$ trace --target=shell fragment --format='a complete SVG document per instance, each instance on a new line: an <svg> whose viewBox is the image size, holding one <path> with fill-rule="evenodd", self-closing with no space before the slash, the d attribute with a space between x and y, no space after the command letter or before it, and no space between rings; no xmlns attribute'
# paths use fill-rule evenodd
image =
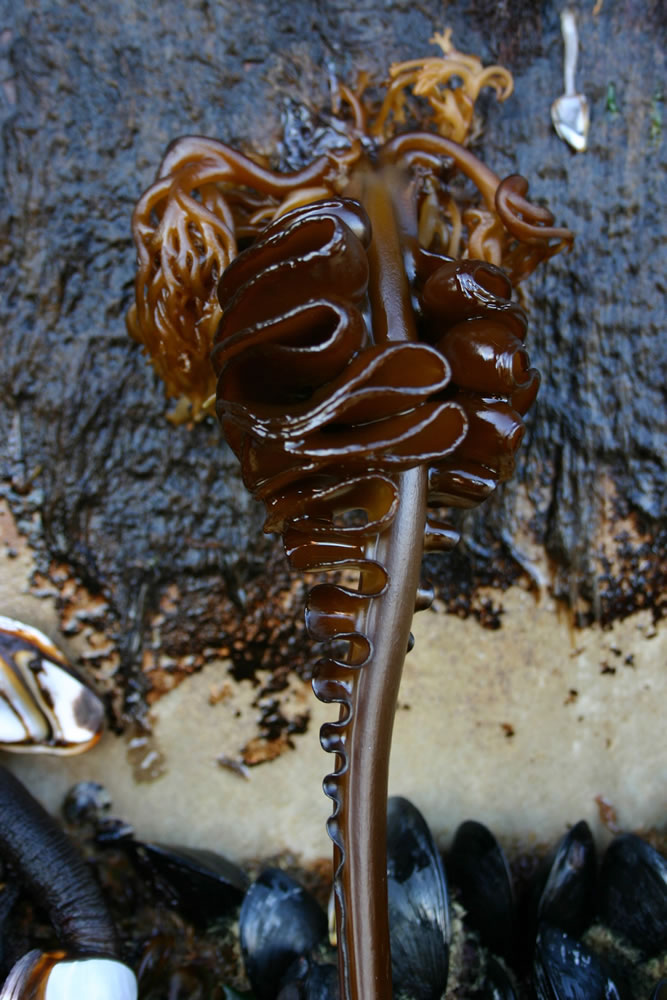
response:
<svg viewBox="0 0 667 1000"><path fill-rule="evenodd" d="M551 109L551 117L556 133L576 151L581 152L586 150L590 119L589 104L586 96L575 91L575 76L578 53L578 36L575 16L572 10L566 9L561 12L561 26L565 48L564 61L564 94L553 102Z"/></svg>

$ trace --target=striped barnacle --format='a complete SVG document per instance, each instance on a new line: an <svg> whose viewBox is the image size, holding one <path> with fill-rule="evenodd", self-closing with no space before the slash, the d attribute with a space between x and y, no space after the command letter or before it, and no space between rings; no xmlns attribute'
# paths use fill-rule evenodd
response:
<svg viewBox="0 0 667 1000"><path fill-rule="evenodd" d="M339 718L321 729L322 746L336 755L336 767L323 786L335 804L328 828L333 841L341 1000L384 1000L391 996L386 864L387 780L393 718L413 610L429 602L418 586L422 552L450 549L458 536L431 508L475 506L511 474L524 429L522 418L537 394L539 380L523 346L527 318L512 298L514 284L572 241L569 231L553 227L552 213L527 201L527 182L517 175L502 180L465 147L480 86L489 85L503 100L512 89L509 73L454 50L447 35L439 37L443 57L398 65L374 122L360 90L340 86L337 112L347 108L348 142L291 176L274 173L215 140L189 136L171 145L154 184L139 201L132 220L139 264L129 330L143 344L171 394L188 393L195 415L206 409L215 380L208 366L209 351L217 379L217 412L228 444L239 458L244 484L266 507L265 531L281 533L290 564L300 572L331 571L333 581L312 587L306 611L308 630L318 640L336 640L335 653L321 662L312 686L320 700L340 704ZM459 172L478 190L479 202L462 204L451 183ZM421 120L424 99L433 115L429 126Z"/></svg>
<svg viewBox="0 0 667 1000"><path fill-rule="evenodd" d="M64 655L47 636L37 629L5 616L0 616L0 749L17 752L47 753L67 755L83 752L96 744L102 733L104 722L104 707L101 701L74 673Z"/></svg>

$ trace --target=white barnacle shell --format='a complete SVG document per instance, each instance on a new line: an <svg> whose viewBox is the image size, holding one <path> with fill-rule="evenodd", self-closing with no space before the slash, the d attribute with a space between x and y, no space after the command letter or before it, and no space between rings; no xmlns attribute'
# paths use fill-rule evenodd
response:
<svg viewBox="0 0 667 1000"><path fill-rule="evenodd" d="M39 630L8 617L0 616L0 749L20 752L44 752L58 754L75 754L90 748L100 737L104 722L104 708L102 702L73 672L62 652Z"/></svg>
<svg viewBox="0 0 667 1000"><path fill-rule="evenodd" d="M137 984L135 976L131 969L119 961L106 958L87 958L60 962L55 965L49 975L44 993L45 1000L73 1000L73 998L86 998L86 1000L137 1000Z"/></svg>
<svg viewBox="0 0 667 1000"><path fill-rule="evenodd" d="M68 958L62 953L43 954L36 950L25 955L12 969L0 992L0 1000L79 1000L137 1000L137 984L135 976L131 969L118 960L102 957Z"/></svg>

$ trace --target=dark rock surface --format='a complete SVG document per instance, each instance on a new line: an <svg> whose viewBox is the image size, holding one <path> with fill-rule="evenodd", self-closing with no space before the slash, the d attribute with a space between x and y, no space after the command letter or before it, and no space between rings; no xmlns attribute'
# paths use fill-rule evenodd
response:
<svg viewBox="0 0 667 1000"><path fill-rule="evenodd" d="M296 164L313 146L318 109L326 105L331 77L352 80L362 67L381 80L391 61L430 53L430 35L450 24L458 48L507 65L515 75L515 93L503 107L481 98L485 127L475 151L501 175L520 171L530 180L533 199L545 201L578 235L573 253L549 263L527 285L531 355L545 379L519 463L519 478L465 523L463 551L434 572L443 595L471 608L478 582L506 583L523 570L516 523L529 512L529 533L551 562L556 593L587 598L582 619L619 617L664 595L658 520L667 484L664 442L664 262L660 262L667 145L662 131L665 21L657 1L578 5L582 47L577 83L592 104L590 151L576 156L552 132L548 109L563 87L558 4L483 0L453 5L362 0L358 3L165 2L1 0L1 235L0 489L35 546L45 574L59 562L92 592L106 597L130 692L143 685L137 668L151 619L170 584L178 590L165 633L167 652L195 654L212 645L239 654L241 671L252 672L268 645L280 641L272 662L283 669L305 660L299 625L286 624L278 602L298 607L276 543L260 534L261 512L242 489L235 462L213 423L174 428L166 422L162 388L125 330L124 315L132 295L134 253L128 225L133 204L152 177L169 140L195 131Z"/></svg>

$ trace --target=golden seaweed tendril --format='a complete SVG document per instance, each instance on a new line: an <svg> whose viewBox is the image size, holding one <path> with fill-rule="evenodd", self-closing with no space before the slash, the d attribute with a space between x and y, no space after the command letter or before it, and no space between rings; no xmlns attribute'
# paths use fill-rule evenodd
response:
<svg viewBox="0 0 667 1000"><path fill-rule="evenodd" d="M277 175L220 142L199 137L187 137L172 144L161 165L156 182L142 195L133 213L132 228L138 255L134 302L126 318L130 335L142 344L163 382L168 396L187 396L196 420L215 393L215 381L209 358L212 344L221 314L216 292L220 278L237 253L237 239L255 236L264 224L267 211L272 217L283 199L302 187L320 197L331 189L325 182L339 170L333 158L321 157L309 167L294 174Z"/></svg>
<svg viewBox="0 0 667 1000"><path fill-rule="evenodd" d="M441 46L442 56L407 61L391 65L390 81L382 107L371 129L371 134L377 137L388 138L390 119L396 125L404 124L412 113L411 101L405 96L406 89L412 97L425 98L431 109L433 121L439 134L462 144L466 143L473 124L474 106L481 90L485 87L493 88L499 101L505 101L513 92L513 81L508 69L495 65L484 68L478 57L457 51L451 41L451 28L442 33L436 33L430 42Z"/></svg>
<svg viewBox="0 0 667 1000"><path fill-rule="evenodd" d="M336 640L335 651L320 663L313 685L319 699L340 705L339 718L321 728L321 743L337 760L323 787L335 805L328 826L334 845L334 873L341 1000L389 1000L392 994L385 858L388 763L395 706L413 612L423 550L448 550L457 535L431 508L475 506L511 474L524 429L522 418L536 396L540 379L523 346L527 319L512 298L514 284L572 241L569 231L554 227L551 212L527 200L527 182L517 174L502 180L463 145L474 126L474 102L482 86L492 86L501 100L512 90L508 72L455 51L447 34L437 37L443 57L398 64L373 123L364 77L355 90L340 86L333 109L344 116L350 142L295 174L280 175L212 139L181 138L167 151L156 182L138 203L133 222L139 257L135 305L128 319L131 334L145 346L170 395L186 394L195 417L204 412L217 383L216 408L227 441L239 459L244 484L266 507L265 531L280 533L293 569L333 573L332 582L312 587L305 615L309 631L318 641ZM476 203L461 200L450 183L458 171L479 192ZM422 100L432 109L428 129L414 130Z"/></svg>

